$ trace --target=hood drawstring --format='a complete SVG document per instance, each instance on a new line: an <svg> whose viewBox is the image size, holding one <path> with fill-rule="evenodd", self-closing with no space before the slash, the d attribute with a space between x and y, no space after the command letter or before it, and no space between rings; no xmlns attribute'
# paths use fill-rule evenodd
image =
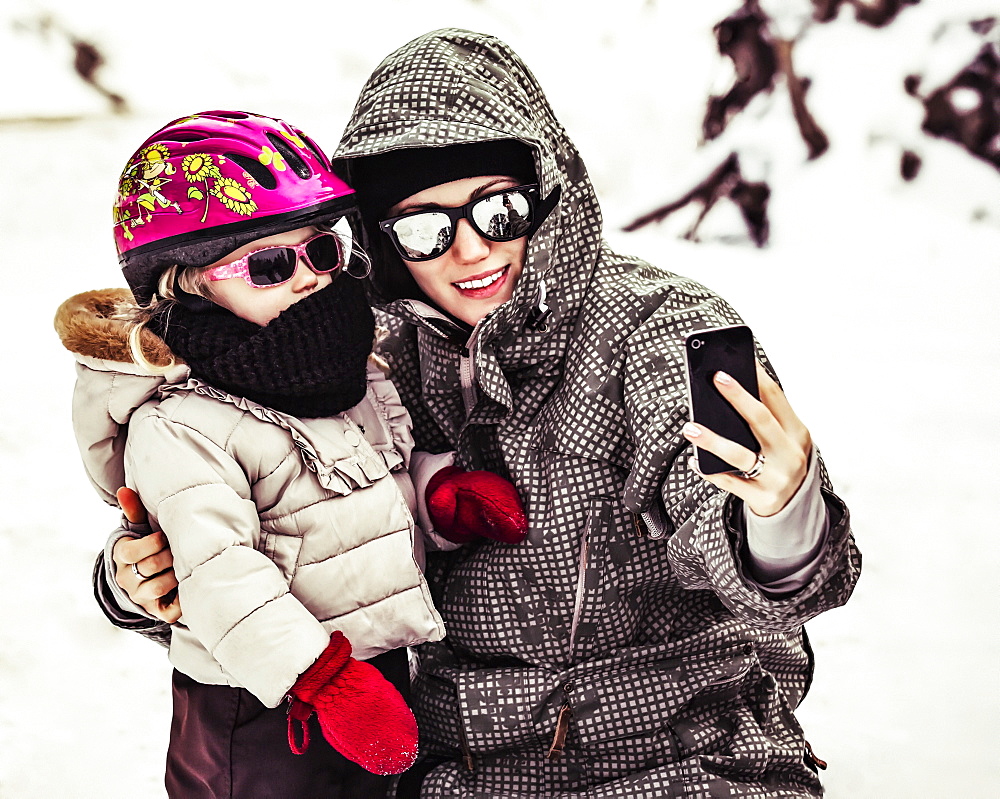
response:
<svg viewBox="0 0 1000 799"><path fill-rule="evenodd" d="M543 277L539 282L538 297L535 305L529 313L527 320L527 325L530 329L541 332L545 332L548 328L547 321L553 310L546 304L546 285Z"/></svg>

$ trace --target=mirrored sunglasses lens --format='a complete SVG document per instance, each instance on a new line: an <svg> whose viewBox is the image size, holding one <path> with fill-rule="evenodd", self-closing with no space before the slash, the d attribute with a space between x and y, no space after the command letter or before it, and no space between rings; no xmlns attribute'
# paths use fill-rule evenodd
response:
<svg viewBox="0 0 1000 799"><path fill-rule="evenodd" d="M434 212L425 212L411 215L398 220L392 226L393 234L405 257L416 259L429 259L438 256L448 248L451 240L451 221L446 214Z"/></svg>
<svg viewBox="0 0 1000 799"><path fill-rule="evenodd" d="M337 269L341 263L341 254L337 236L331 235L320 235L310 241L306 246L306 253L315 272L324 273Z"/></svg>
<svg viewBox="0 0 1000 799"><path fill-rule="evenodd" d="M520 191L512 191L493 195L482 200L472 207L472 217L477 228L488 238L499 241L512 240L524 235L530 229L531 219L531 206L527 195Z"/></svg>
<svg viewBox="0 0 1000 799"><path fill-rule="evenodd" d="M248 259L248 270L251 281L257 286L270 286L287 281L293 276L296 266L297 256L293 249L285 247L274 247L251 254Z"/></svg>

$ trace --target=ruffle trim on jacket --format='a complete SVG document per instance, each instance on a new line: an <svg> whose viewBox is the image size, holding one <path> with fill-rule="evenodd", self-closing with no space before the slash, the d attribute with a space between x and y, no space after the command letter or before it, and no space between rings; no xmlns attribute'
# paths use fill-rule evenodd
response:
<svg viewBox="0 0 1000 799"><path fill-rule="evenodd" d="M402 403L395 387L378 367L370 364L368 372L367 396L385 423L390 433L392 446L388 449L376 447L387 468L391 471L409 467L410 456L415 446L415 442L412 433L412 420L409 412Z"/></svg>

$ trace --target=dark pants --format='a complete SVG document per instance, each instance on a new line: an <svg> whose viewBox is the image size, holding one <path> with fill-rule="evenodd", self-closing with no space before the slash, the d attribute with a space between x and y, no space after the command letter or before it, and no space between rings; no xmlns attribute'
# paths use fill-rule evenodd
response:
<svg viewBox="0 0 1000 799"><path fill-rule="evenodd" d="M168 795L177 799L313 799L385 799L391 778L374 775L340 755L324 738L315 716L309 720L310 746L305 755L294 755L288 746L286 706L267 708L245 689L199 683L174 670L173 678L173 712L165 780ZM405 649L399 649L368 660L408 698L408 667Z"/></svg>

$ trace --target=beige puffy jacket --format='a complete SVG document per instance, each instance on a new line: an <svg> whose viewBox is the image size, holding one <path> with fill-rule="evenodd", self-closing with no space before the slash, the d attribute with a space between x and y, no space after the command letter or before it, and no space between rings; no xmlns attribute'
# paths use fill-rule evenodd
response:
<svg viewBox="0 0 1000 799"><path fill-rule="evenodd" d="M163 375L150 375L130 360L121 324L110 318L117 303L131 299L122 289L77 294L59 308L55 324L65 346L76 355L78 375L73 404L74 426L88 475L103 498L114 505L114 491L123 484L136 489L149 511L152 527L165 531L172 547L183 615L172 631L170 658L176 668L203 683L245 686L270 708L278 705L301 673L317 659L335 629L350 639L356 657L368 658L387 650L443 638L444 630L414 552L413 491L406 469L413 445L409 417L391 383L377 367L370 366L367 398L344 414L322 419L299 419L228 394L191 378L185 364L174 365ZM169 360L161 342L153 337L145 348L154 363Z"/></svg>

